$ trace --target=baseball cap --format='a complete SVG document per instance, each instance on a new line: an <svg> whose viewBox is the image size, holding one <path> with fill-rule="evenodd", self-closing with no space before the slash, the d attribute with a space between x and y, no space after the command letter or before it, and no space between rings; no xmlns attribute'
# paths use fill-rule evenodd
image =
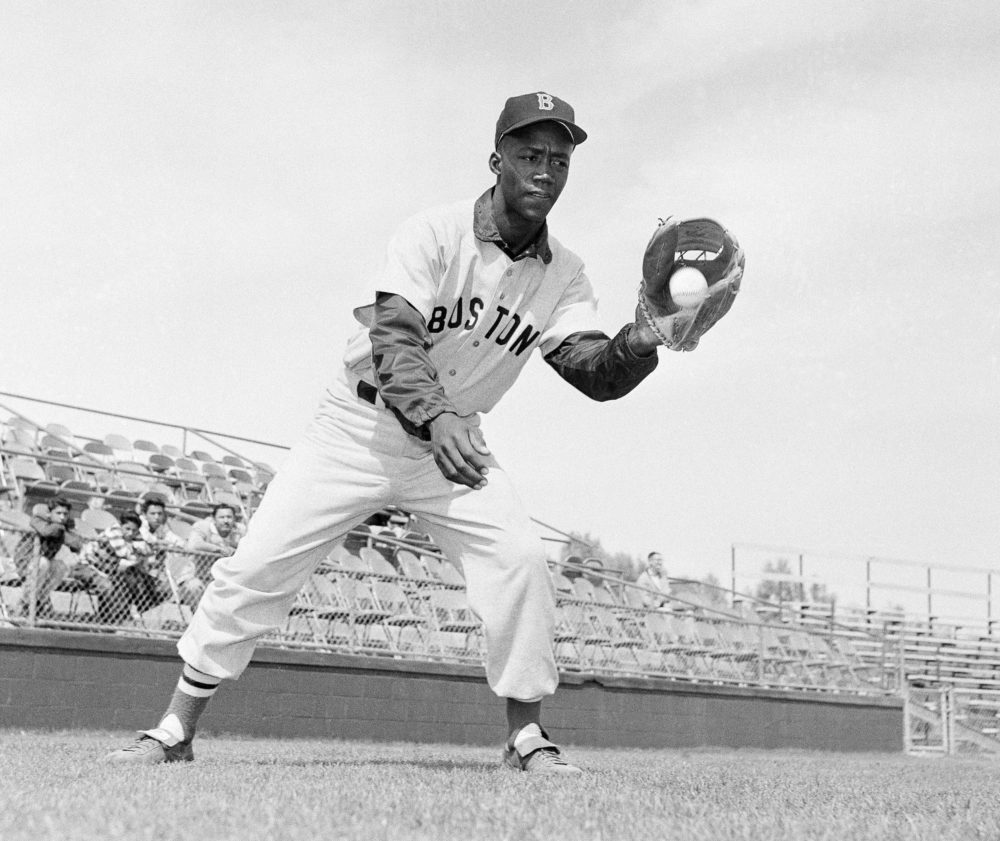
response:
<svg viewBox="0 0 1000 841"><path fill-rule="evenodd" d="M495 147L499 145L501 138L511 132L532 124L545 121L555 121L564 126L570 134L576 146L587 140L587 133L575 124L575 116L573 108L565 101L543 91L538 91L508 98L496 124Z"/></svg>

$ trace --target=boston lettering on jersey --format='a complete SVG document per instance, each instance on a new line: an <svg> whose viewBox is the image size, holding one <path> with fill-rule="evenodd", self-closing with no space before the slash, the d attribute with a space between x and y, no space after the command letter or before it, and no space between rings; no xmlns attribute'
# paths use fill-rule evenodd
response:
<svg viewBox="0 0 1000 841"><path fill-rule="evenodd" d="M498 345L505 346L509 345L508 350L518 356L536 342L540 335L540 330L535 330L529 322L518 332L522 325L522 319L520 315L498 305L495 316L486 315L483 324L490 324L484 335L486 339L493 339ZM461 297L456 301L450 313L445 305L434 308L427 323L427 330L432 334L440 333L447 329L473 330L479 323L484 303L479 297L473 297L466 307Z"/></svg>

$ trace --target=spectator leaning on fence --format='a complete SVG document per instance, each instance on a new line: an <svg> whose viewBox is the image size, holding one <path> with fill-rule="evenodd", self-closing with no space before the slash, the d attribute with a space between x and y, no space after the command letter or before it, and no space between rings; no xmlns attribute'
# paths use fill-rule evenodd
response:
<svg viewBox="0 0 1000 841"><path fill-rule="evenodd" d="M645 568L636 581L636 586L650 592L643 592L643 601L647 607L660 607L669 600L670 586L662 555L654 550L647 557Z"/></svg>
<svg viewBox="0 0 1000 841"><path fill-rule="evenodd" d="M23 614L28 614L34 589L37 617L50 619L53 613L50 595L68 573L67 563L56 557L64 545L75 551L82 549L82 540L73 530L70 504L64 497L54 497L45 504L39 504L34 507L30 523L31 530L22 537L15 550L15 563L18 574L24 581L23 593L19 608ZM35 541L37 537L39 544L37 574L34 587L30 585L31 569L35 555Z"/></svg>
<svg viewBox="0 0 1000 841"><path fill-rule="evenodd" d="M149 571L158 577L169 588L167 567L168 553L173 552L187 553L186 542L168 527L165 502L160 496L150 496L141 504L142 520L140 537L150 548L153 554L148 565ZM196 607L205 588L204 582L198 577L193 561L188 557L173 576L181 601L191 607Z"/></svg>
<svg viewBox="0 0 1000 841"><path fill-rule="evenodd" d="M246 527L236 521L236 512L233 506L226 503L219 503L213 507L211 515L195 523L188 535L186 547L188 551L201 555L195 561L198 578L204 581L211 580L211 566L217 558L232 556L246 531Z"/></svg>
<svg viewBox="0 0 1000 841"><path fill-rule="evenodd" d="M126 513L121 517L120 525L113 525L103 531L96 540L89 543L82 554L81 561L71 569L70 576L85 583L98 597L98 619L105 624L119 624L129 617L129 609L132 604L141 612L162 603L171 595L169 589L162 587L156 578L145 572L145 564L152 551L140 536L141 520L136 514Z"/></svg>

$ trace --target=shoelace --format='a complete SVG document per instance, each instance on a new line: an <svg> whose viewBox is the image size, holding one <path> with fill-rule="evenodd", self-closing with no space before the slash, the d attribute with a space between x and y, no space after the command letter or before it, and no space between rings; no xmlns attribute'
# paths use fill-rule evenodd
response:
<svg viewBox="0 0 1000 841"><path fill-rule="evenodd" d="M155 742L158 741L147 735L143 735L127 746L121 749L124 752L138 752L146 749L146 742Z"/></svg>
<svg viewBox="0 0 1000 841"><path fill-rule="evenodd" d="M550 749L540 749L531 757L530 762L537 762L549 766L566 766L569 764L557 753Z"/></svg>

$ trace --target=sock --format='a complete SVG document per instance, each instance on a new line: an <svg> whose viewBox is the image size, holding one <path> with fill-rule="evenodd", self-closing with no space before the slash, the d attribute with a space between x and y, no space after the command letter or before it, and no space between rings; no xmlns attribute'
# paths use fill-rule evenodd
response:
<svg viewBox="0 0 1000 841"><path fill-rule="evenodd" d="M186 664L164 716L155 731L149 731L151 735L170 746L182 741L189 741L194 735L198 719L217 690L221 679L202 673Z"/></svg>
<svg viewBox="0 0 1000 841"><path fill-rule="evenodd" d="M541 737L541 730L539 725L535 723L529 723L520 730L514 740L513 745L515 749L524 741L529 738L536 737Z"/></svg>

